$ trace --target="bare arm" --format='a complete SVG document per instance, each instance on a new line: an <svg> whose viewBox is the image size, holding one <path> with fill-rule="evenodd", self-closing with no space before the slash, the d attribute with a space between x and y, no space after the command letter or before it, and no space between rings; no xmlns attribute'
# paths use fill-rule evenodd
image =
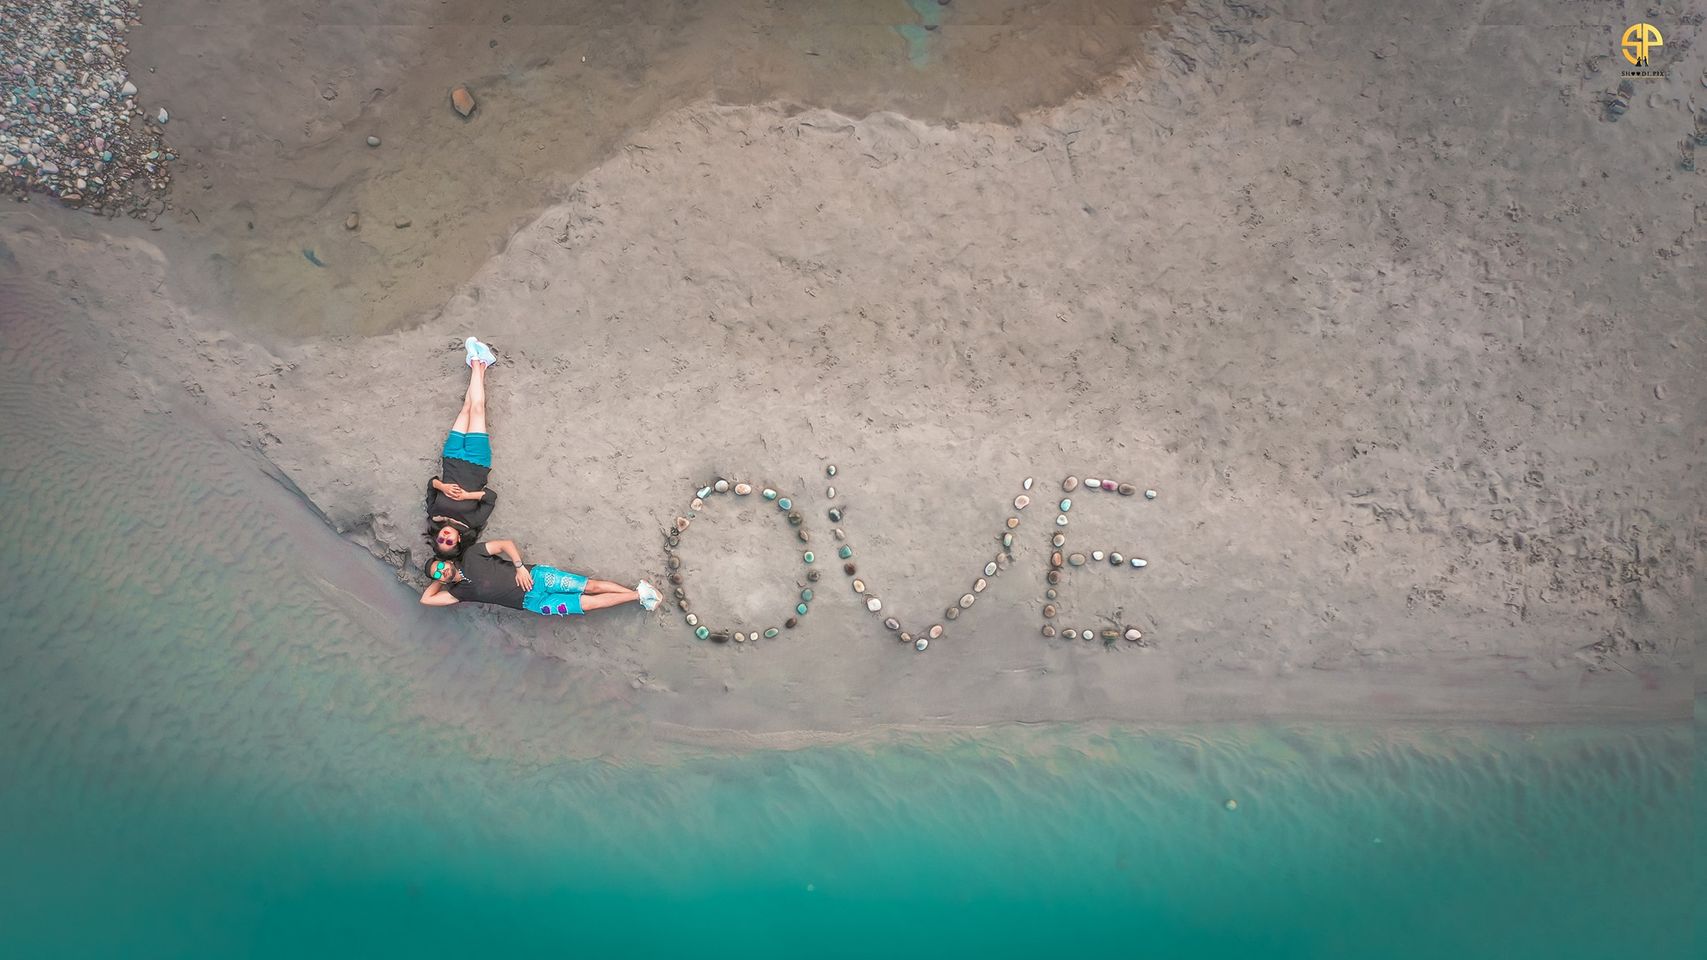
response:
<svg viewBox="0 0 1707 960"><path fill-rule="evenodd" d="M486 541L485 548L489 555L502 555L516 567L516 583L525 590L531 590L533 583L531 572L522 562L519 550L512 540Z"/></svg>
<svg viewBox="0 0 1707 960"><path fill-rule="evenodd" d="M429 479L429 488L453 500L462 501L470 500L479 501L495 501L495 496L489 497L487 490L469 491L454 483L446 483L437 477Z"/></svg>
<svg viewBox="0 0 1707 960"><path fill-rule="evenodd" d="M423 605L436 606L445 606L454 605L460 601L445 588L443 583L435 581L428 586L421 596L420 601Z"/></svg>

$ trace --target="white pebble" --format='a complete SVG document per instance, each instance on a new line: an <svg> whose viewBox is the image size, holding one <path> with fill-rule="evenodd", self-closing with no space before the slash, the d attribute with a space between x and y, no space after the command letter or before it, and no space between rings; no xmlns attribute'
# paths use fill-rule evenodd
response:
<svg viewBox="0 0 1707 960"><path fill-rule="evenodd" d="M1146 498L1152 500L1157 498L1157 491L1151 489L1147 489L1144 494Z"/></svg>
<svg viewBox="0 0 1707 960"><path fill-rule="evenodd" d="M169 115L167 109L162 107L157 114L158 123L165 124L169 121Z"/></svg>

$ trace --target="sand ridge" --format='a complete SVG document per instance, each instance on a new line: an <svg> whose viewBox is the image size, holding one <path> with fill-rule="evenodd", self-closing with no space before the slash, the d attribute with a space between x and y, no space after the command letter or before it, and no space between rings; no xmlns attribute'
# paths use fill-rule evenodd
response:
<svg viewBox="0 0 1707 960"><path fill-rule="evenodd" d="M1672 145L1699 95L1680 91L1701 55L1614 125L1599 106L1603 79L1583 74L1586 29L1510 30L1448 4L1347 14L1308 2L1270 7L1193 3L1110 88L1008 126L697 103L652 123L507 244L424 328L263 350L155 298L129 321L139 342L164 323L200 353L181 373L344 529L400 562L421 556L419 492L460 394L459 338L477 332L504 356L491 378L494 481L504 498L490 531L544 561L616 578L662 573L661 530L716 475L794 489L816 532L825 531L822 467L833 461L863 570L891 608L926 623L966 590L1023 477L1037 477L1042 508L1063 474L1114 475L1163 494L1149 509L1086 514L1087 537L1141 545L1152 565L1139 577L1089 579L1064 597L1065 617L1133 620L1157 643L1143 652L1039 637L1048 530L1031 520L1014 564L927 654L904 651L844 586L832 586L795 633L745 649L697 644L675 613L559 624L493 618L536 650L606 673L661 723L765 731L923 722L1282 715L1493 716L1686 714L1692 640L1701 618L1701 377L1700 180L1675 168ZM709 516L683 550L688 584L702 605L758 618L800 586L801 566L775 511ZM38 241L19 258L94 256L93 247ZM1506 23L1556 20L1547 4L1502 9ZM159 272L135 253L131 282Z"/></svg>

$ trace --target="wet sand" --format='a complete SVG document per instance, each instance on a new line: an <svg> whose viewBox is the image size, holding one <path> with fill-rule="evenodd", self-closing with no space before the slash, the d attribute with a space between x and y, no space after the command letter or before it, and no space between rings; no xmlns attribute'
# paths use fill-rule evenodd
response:
<svg viewBox="0 0 1707 960"><path fill-rule="evenodd" d="M333 338L280 339L303 302L284 288L275 330L196 306L219 272L184 259L197 239L175 228L134 233L41 210L9 211L3 235L22 277L54 277L65 304L121 329L138 376L181 385L289 475L337 528L406 568L421 557L419 489L461 395L460 337L478 332L504 355L491 380L498 537L516 538L528 557L620 580L664 574L662 530L708 480L722 475L788 491L831 560L829 506L842 506L860 577L909 628L948 627L923 655L899 645L830 563L802 626L777 640L727 647L696 642L677 612L612 614L573 624L455 610L534 651L572 663L686 738L798 737L884 725L1270 716L1543 719L1686 716L1702 602L1702 355L1699 175L1678 169L1675 147L1702 96L1684 84L1704 66L1692 49L1615 124L1601 106L1609 80L1583 63L1607 45L1606 24L1532 2L1484 15L1452 5L1348 14L1305 3L1270 11L1207 3L1183 6L1118 75L1092 92L1003 121L691 102L635 127L489 257L459 249L475 272L465 284L441 260L423 268L456 291L417 326L389 333L328 312ZM779 510L715 502L682 539L686 590L717 621L758 629L787 614L806 570ZM1054 502L1063 476L1115 476L1160 497L1076 496L1071 542L1146 556L1145 570L1071 570L1056 624L1141 626L1144 646L1041 637ZM957 621L943 615L980 575L1026 476L1036 480L1009 566ZM303 278L332 274L290 251ZM380 297L363 280L330 287Z"/></svg>
<svg viewBox="0 0 1707 960"><path fill-rule="evenodd" d="M184 303L237 320L252 335L280 337L378 333L426 322L524 224L572 193L577 178L627 145L630 136L667 111L704 98L735 104L771 102L863 113L888 108L926 119L1016 121L1018 113L1093 87L1131 58L1161 3L1058 0L1042 3L869 0L778 5L749 0L685 4L663 0L634 4L401 0L334 12L308 0L208 4L202 0L152 0L132 35L132 64L147 104L171 105L170 144L184 156L168 222L174 286ZM449 109L448 92L460 83L474 90L479 109L466 121Z"/></svg>

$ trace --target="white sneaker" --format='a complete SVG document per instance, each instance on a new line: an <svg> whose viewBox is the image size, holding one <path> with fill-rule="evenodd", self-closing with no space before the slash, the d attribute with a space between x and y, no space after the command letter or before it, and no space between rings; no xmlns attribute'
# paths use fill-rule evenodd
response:
<svg viewBox="0 0 1707 960"><path fill-rule="evenodd" d="M472 336L465 339L466 363L471 367L477 361L489 366L495 363L495 356L489 347L477 338Z"/></svg>
<svg viewBox="0 0 1707 960"><path fill-rule="evenodd" d="M640 595L641 603L644 609L648 611L654 610L662 599L660 593L651 584L643 580L636 585L636 592Z"/></svg>

